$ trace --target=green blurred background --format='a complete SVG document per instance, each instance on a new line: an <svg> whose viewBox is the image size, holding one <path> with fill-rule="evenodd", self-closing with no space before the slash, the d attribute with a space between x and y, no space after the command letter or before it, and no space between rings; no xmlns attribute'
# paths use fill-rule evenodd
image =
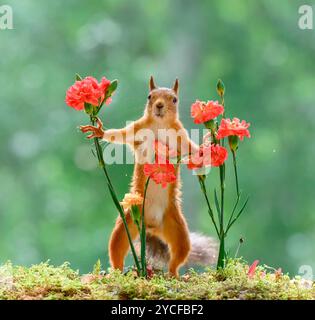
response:
<svg viewBox="0 0 315 320"><path fill-rule="evenodd" d="M0 31L0 147L0 263L10 259L15 263L29 265L50 259L54 265L69 260L73 268L87 273L98 258L108 267L107 242L116 217L116 212L106 189L103 177L90 150L90 144L78 130L77 126L88 122L87 116L68 107L64 103L65 91L73 82L75 73L119 79L120 83L112 104L101 112L106 127L122 127L126 120L136 120L142 113L147 96L149 75L153 74L158 84L169 87L177 75L180 80L180 108L181 118L188 129L195 127L190 117L190 105L196 99L217 99L215 88L217 78L223 78L227 88L226 104L228 116L237 116L250 122L252 138L245 141L239 149L240 181L242 188L251 198L248 208L230 234L227 245L233 256L241 235L246 239L239 253L250 262L255 259L296 275L301 265L315 266L315 201L314 197L315 175L315 141L313 137L315 125L314 93L315 83L315 30L299 30L298 25L298 8L304 1L269 0L263 1L240 0L196 1L137 1L117 0L63 1L7 0L1 2L12 6L14 14L14 30ZM191 229L214 235L214 230L207 213L196 179L183 167L182 174L183 180L184 210ZM127 192L132 170L132 165L110 166L110 173L121 198ZM227 180L229 190L227 207L231 209L234 180ZM211 195L218 172L212 172L208 181Z"/></svg>

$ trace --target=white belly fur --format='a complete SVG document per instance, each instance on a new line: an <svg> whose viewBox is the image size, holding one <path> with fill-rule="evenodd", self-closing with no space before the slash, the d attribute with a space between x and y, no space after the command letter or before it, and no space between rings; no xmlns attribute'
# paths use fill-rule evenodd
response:
<svg viewBox="0 0 315 320"><path fill-rule="evenodd" d="M154 227L161 227L166 209L168 205L168 185L166 188L162 188L161 185L156 184L152 179L149 183L147 191L145 207L145 221L149 232L151 227L153 232ZM135 153L135 158L136 162L144 163L152 161L154 154L154 141L157 137L157 128L150 128L156 135L148 136L147 137L146 143L141 144L137 149Z"/></svg>
<svg viewBox="0 0 315 320"><path fill-rule="evenodd" d="M164 188L157 184L151 180L148 186L145 207L145 220L148 228L160 227L163 221L165 211L168 205L168 187Z"/></svg>

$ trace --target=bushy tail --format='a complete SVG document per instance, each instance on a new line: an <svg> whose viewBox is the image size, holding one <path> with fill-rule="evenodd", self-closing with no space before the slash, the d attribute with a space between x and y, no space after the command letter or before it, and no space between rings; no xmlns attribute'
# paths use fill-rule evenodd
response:
<svg viewBox="0 0 315 320"><path fill-rule="evenodd" d="M195 265L206 266L212 265L216 263L218 252L218 244L214 239L195 232L191 232L190 235L191 246L191 250L188 258L184 266L191 266ZM155 268L162 268L168 263L170 256L168 246L163 241L156 237L151 235L147 235L147 253L148 263L152 265Z"/></svg>

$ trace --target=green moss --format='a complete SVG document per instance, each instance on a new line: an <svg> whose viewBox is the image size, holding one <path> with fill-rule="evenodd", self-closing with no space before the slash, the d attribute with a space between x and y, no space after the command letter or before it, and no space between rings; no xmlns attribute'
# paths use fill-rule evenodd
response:
<svg viewBox="0 0 315 320"><path fill-rule="evenodd" d="M247 277L248 267L242 260L229 260L226 269L218 271L209 269L202 273L196 273L192 268L179 279L170 278L161 273L157 273L150 279L138 278L132 270L126 274L116 271L112 271L106 274L102 274L99 261L94 268L93 273L82 276L78 272L71 269L69 264L65 263L57 268L47 263L43 263L29 267L14 266L9 262L0 267L0 299L315 299L315 287L312 282L308 282L298 277L291 279L286 275L278 274L266 267L257 267L255 274L252 278Z"/></svg>

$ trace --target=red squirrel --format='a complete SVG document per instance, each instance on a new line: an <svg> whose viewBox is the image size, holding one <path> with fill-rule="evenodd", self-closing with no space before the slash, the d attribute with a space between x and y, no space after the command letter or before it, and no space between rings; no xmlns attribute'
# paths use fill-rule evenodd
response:
<svg viewBox="0 0 315 320"><path fill-rule="evenodd" d="M164 188L152 181L148 184L145 209L145 221L147 233L147 246L148 256L151 256L156 263L167 262L170 275L178 277L179 267L186 263L193 264L205 264L214 263L216 258L216 244L210 238L194 233L190 233L181 206L181 197L180 166L176 166L176 182ZM142 132L144 128L152 132L152 139L161 139L160 130L169 130L169 135L166 137L162 135L163 142L177 151L180 156L186 155L198 151L199 147L190 139L179 118L178 112L179 98L178 100L179 83L177 78L172 88L164 88L156 86L152 76L149 82L149 93L143 116L122 129L116 129L104 130L99 118L97 127L91 126L80 126L81 132L91 132L88 138L96 137L113 143L128 144L135 153L135 163L130 193L138 193L143 196L145 184L147 178L144 174L143 167L149 155L154 153L153 141L145 143ZM109 254L111 267L123 270L125 258L129 250L129 246L126 231L119 215L109 241ZM132 219L130 211L125 210L126 218L131 236L135 240L138 236L138 230Z"/></svg>

